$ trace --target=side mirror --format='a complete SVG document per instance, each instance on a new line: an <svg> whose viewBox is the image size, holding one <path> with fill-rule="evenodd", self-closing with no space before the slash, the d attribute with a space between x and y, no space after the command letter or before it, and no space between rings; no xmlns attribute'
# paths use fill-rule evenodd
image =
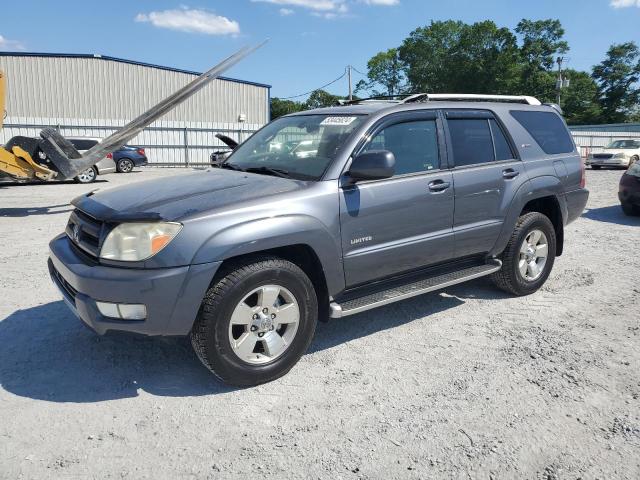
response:
<svg viewBox="0 0 640 480"><path fill-rule="evenodd" d="M363 153L354 158L350 167L348 174L354 182L365 180L373 180L389 178L393 176L395 172L395 157L392 152L384 150L372 151Z"/></svg>

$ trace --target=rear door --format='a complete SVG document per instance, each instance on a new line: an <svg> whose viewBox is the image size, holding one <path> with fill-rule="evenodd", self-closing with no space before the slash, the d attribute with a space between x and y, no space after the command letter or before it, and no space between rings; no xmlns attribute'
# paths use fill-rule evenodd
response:
<svg viewBox="0 0 640 480"><path fill-rule="evenodd" d="M456 110L445 111L450 157L450 161L453 166L453 177L455 193L455 210L453 226L455 241L455 257L461 257L488 252L494 245L500 233L512 198L519 187L527 181L526 172L521 161L517 156L515 146L498 118L488 110Z"/></svg>
<svg viewBox="0 0 640 480"><path fill-rule="evenodd" d="M454 204L451 172L447 168L442 123L435 110L391 115L375 126L366 136L367 140L354 154L372 150L388 150L394 153L396 160L396 172L392 178L351 184L343 181L340 194L340 216L346 286L353 286L450 259L453 255L452 229Z"/></svg>

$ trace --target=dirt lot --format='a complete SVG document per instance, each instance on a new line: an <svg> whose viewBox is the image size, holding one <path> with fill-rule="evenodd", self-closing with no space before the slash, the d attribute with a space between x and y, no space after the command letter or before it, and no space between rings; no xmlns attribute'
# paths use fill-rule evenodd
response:
<svg viewBox="0 0 640 480"><path fill-rule="evenodd" d="M241 391L220 385L199 363L186 340L150 339L121 336L99 337L81 325L67 309L47 275L47 241L63 229L69 213L68 200L86 191L163 175L182 175L183 170L148 170L143 173L105 176L108 182L92 186L64 185L0 186L0 440L0 478L300 478L354 479L359 478L526 478L551 479L640 478L640 259L636 253L640 239L640 220L623 216L615 198L620 171L588 171L588 185L592 193L585 215L566 230L566 249L543 290L527 298L511 298L495 290L487 281L477 281L320 326L311 349L292 372L277 382Z"/></svg>

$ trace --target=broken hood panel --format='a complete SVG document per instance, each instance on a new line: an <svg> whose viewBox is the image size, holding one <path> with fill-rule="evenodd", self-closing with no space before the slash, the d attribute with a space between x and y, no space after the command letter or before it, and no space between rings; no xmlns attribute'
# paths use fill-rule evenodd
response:
<svg viewBox="0 0 640 480"><path fill-rule="evenodd" d="M161 220L174 221L219 209L231 204L235 205L299 189L304 186L305 182L276 177L218 169L212 169L185 175L179 175L151 180L101 191L95 191L72 200L72 204L97 219L116 222Z"/></svg>

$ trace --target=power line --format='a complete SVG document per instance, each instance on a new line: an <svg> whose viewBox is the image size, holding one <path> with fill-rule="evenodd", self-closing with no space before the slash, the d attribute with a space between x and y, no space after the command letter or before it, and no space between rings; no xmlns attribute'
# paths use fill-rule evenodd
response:
<svg viewBox="0 0 640 480"><path fill-rule="evenodd" d="M287 97L278 97L282 100L284 100L302 97L310 94L317 90L323 89L337 82L343 78L344 78L347 73L347 70L345 69L341 76L340 76L334 80L322 86L301 94Z"/></svg>
<svg viewBox="0 0 640 480"><path fill-rule="evenodd" d="M352 66L352 69L356 72L366 77L367 77L367 74L366 74L362 72L356 68Z"/></svg>

